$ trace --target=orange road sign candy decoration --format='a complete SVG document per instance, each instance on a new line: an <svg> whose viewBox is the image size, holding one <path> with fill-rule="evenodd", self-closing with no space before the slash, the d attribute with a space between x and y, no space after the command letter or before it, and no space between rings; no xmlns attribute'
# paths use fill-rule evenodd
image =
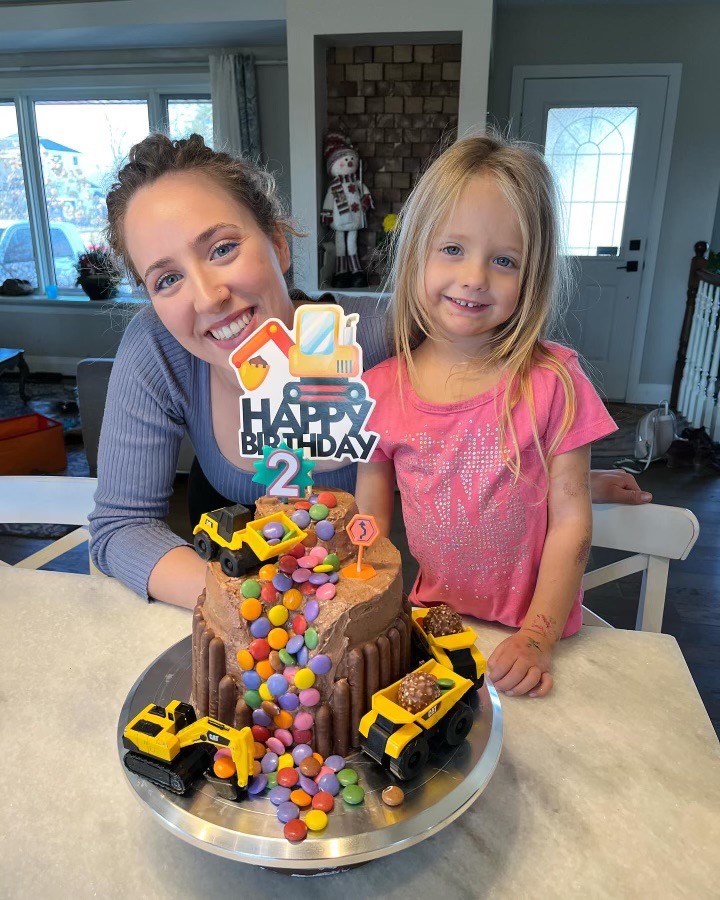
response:
<svg viewBox="0 0 720 900"><path fill-rule="evenodd" d="M359 548L357 562L343 568L340 573L347 578L365 580L374 577L376 570L371 566L362 562L365 547L371 546L379 536L379 530L374 516L365 514L355 514L346 527L346 531L352 543Z"/></svg>
<svg viewBox="0 0 720 900"><path fill-rule="evenodd" d="M254 459L262 458L266 448L279 448L282 441L292 451L299 451L312 460L330 459L345 462L368 461L379 436L364 429L374 404L362 379L362 349L356 341L357 314L346 314L339 305L315 303L296 308L292 332L278 319L269 319L230 354L229 361L244 392L240 402L241 425L239 435L240 456Z"/></svg>

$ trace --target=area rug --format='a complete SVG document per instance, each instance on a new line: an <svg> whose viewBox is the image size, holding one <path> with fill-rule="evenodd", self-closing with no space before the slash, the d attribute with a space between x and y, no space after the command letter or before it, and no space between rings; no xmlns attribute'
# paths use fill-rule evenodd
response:
<svg viewBox="0 0 720 900"><path fill-rule="evenodd" d="M610 468L613 462L624 457L634 456L635 450L635 440L637 423L646 413L657 407L637 404L607 403L607 410L618 426L618 431L592 444L592 453L593 467L600 468Z"/></svg>

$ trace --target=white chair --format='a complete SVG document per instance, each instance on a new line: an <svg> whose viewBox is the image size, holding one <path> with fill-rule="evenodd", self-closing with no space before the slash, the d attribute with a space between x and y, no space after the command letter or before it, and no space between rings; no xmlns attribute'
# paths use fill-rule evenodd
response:
<svg viewBox="0 0 720 900"><path fill-rule="evenodd" d="M88 516L94 507L94 496L98 479L85 477L41 476L0 476L0 523L64 524L82 526L16 564L20 568L37 569L78 545L89 540ZM91 562L90 569L91 574L100 574ZM8 566L5 562L0 561L0 566Z"/></svg>
<svg viewBox="0 0 720 900"><path fill-rule="evenodd" d="M636 506L617 504L595 504L593 508L593 546L629 552L635 554L611 564L586 573L583 578L583 588L587 591L593 588L641 571L643 576L635 630L661 632L669 566L669 560L685 560L699 536L699 524L695 515L687 509L651 504ZM587 608L583 606L583 623L610 627L607 622Z"/></svg>

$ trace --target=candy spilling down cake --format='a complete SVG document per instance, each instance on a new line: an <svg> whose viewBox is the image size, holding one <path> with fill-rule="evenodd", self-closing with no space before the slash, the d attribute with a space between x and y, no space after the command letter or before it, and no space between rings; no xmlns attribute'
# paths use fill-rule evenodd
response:
<svg viewBox="0 0 720 900"><path fill-rule="evenodd" d="M293 543L286 551L233 577L233 561L213 559L208 565L205 590L194 611L192 646L192 701L198 716L210 716L239 729L250 725L256 741L282 752L296 745L309 745L324 758L333 754L344 756L359 746L358 726L371 704L372 695L403 677L411 669L411 621L409 608L403 603L400 554L388 539L380 537L364 550L364 563L375 570L371 577L353 578L343 572L358 559L345 529L358 512L353 496L340 490L317 489L308 499L284 502L276 497L262 497L256 505L256 520L282 512L305 537L298 543L291 542L283 525L262 532L268 543Z"/></svg>

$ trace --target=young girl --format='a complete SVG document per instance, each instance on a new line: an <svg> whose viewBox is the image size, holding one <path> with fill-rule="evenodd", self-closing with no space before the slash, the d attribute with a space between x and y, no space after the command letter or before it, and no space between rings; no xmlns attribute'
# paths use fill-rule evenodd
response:
<svg viewBox="0 0 720 900"><path fill-rule="evenodd" d="M402 212L393 270L392 320L396 355L365 376L376 405L369 427L381 436L371 462L359 468L357 494L359 509L376 515L382 533L388 533L393 506L394 481L399 485L410 549L421 567L409 600L418 604L446 603L461 613L518 627L489 657L489 672L497 688L510 694L546 695L551 688L551 654L558 639L581 628L581 581L591 540L590 443L617 428L579 365L576 352L545 339L555 314L561 279L558 230L553 180L540 154L491 136L460 140L426 171Z"/></svg>

